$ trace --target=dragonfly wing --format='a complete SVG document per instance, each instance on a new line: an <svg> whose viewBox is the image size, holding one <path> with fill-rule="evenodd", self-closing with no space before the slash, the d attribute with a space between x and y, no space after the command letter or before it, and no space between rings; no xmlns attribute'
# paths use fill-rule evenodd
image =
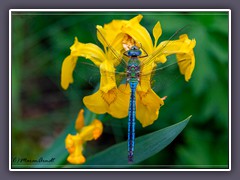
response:
<svg viewBox="0 0 240 180"><path fill-rule="evenodd" d="M75 82L80 83L81 88L82 87L86 87L93 88L99 83L100 79L100 69L94 64L90 61L83 58L79 58L73 75Z"/></svg>
<svg viewBox="0 0 240 180"><path fill-rule="evenodd" d="M122 51L123 51L122 43L117 41L118 39L121 40L122 38L123 37L119 37L119 36L123 36L123 34L119 34L115 39L117 40L112 42L114 43L110 44L105 38L103 32L102 32L98 29L97 28L97 33L98 39L103 43L101 44L105 44L108 49L108 53L110 52L112 56L113 57L110 59L114 59L115 63L113 64L116 66L121 65L125 67L127 66L127 62L123 57L123 53L125 52L118 52L115 48L112 47L119 47L116 49L122 49Z"/></svg>
<svg viewBox="0 0 240 180"><path fill-rule="evenodd" d="M186 59L179 61L177 61L176 56L175 54L170 53L170 51L166 52L167 51L167 47L171 47L171 45L174 41L175 40L179 40L179 36L183 34L189 34L190 27L191 26L187 25L178 30L166 41L164 41L162 45L146 58L142 59L141 68L142 69L141 78L142 83L145 84L149 82L151 87L156 91L160 91L158 90L164 91L174 84L180 82L176 80L182 80L183 83L184 79L185 78L181 78L181 73L179 67L184 67L189 66L191 62L190 61ZM163 62L165 61L165 63L160 63L156 63L156 58L162 58Z"/></svg>
<svg viewBox="0 0 240 180"><path fill-rule="evenodd" d="M146 67L147 66L151 65L154 60L155 62L155 59L160 57L160 56L164 54L165 55L161 58L164 58L169 55L170 55L165 52L167 47L171 45L173 42L174 44L174 40L179 40L179 36L183 34L188 34L190 29L190 27L191 26L187 25L183 27L174 32L170 38L167 38L169 39L165 41L161 43L160 42L161 46L156 49L153 53L148 55L147 57L143 59L141 65Z"/></svg>
<svg viewBox="0 0 240 180"><path fill-rule="evenodd" d="M181 75L179 67L181 64L182 63L186 63L187 61L188 60L185 61L177 62L175 55L171 55L168 59L166 63L162 64L160 63L155 66L151 72L146 72L143 74L141 74L141 83L145 83L149 81L150 85L155 92L164 93L169 91L169 88L175 87L174 85L180 81L184 82L184 77L185 76Z"/></svg>
<svg viewBox="0 0 240 180"><path fill-rule="evenodd" d="M116 86L118 86L126 82L126 73L124 68L122 67L124 66L119 66L115 68L115 72L110 72L106 70L101 70L105 72L100 72L100 68L98 67L90 61L83 58L82 58L80 59L79 59L77 64L76 69L74 73L74 79L76 79L79 81L81 81L81 86L89 86L89 88L93 88L97 86L102 78L103 79L107 79L107 77L113 77L115 78Z"/></svg>

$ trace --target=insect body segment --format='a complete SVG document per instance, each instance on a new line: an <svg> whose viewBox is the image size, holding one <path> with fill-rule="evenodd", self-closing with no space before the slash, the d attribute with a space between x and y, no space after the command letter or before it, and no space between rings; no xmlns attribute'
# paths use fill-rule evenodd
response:
<svg viewBox="0 0 240 180"><path fill-rule="evenodd" d="M133 162L133 155L134 149L135 131L136 107L136 100L135 95L136 89L138 82L136 81L134 82L130 82L131 93L130 100L129 110L128 123L128 159L129 163Z"/></svg>
<svg viewBox="0 0 240 180"><path fill-rule="evenodd" d="M127 72L127 82L135 82L135 81L139 82L140 78L139 79L140 75L140 62L137 57L134 57L130 58L130 59L128 63Z"/></svg>

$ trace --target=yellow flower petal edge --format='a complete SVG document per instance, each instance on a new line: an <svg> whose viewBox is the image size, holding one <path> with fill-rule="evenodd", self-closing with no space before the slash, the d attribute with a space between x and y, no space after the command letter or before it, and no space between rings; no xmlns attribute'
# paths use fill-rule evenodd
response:
<svg viewBox="0 0 240 180"><path fill-rule="evenodd" d="M115 70L113 66L113 64L108 61L106 61L101 64L100 69L101 76L100 83L100 87L98 91L92 95L86 96L83 99L84 104L89 110L98 114L102 114L107 113L111 114L113 117L122 118L127 116L128 112L127 108L130 105L125 103L129 101L129 94L130 90L128 86L124 88L128 90L125 93L123 89L117 88L115 76L114 71L115 73Z"/></svg>
<svg viewBox="0 0 240 180"><path fill-rule="evenodd" d="M152 124L158 118L160 107L164 105L164 98L160 98L151 88L148 93L145 92L137 91L136 96L136 117L141 123L143 127L145 127Z"/></svg>
<svg viewBox="0 0 240 180"><path fill-rule="evenodd" d="M190 79L195 66L195 59L193 50L192 49L189 53L179 54L176 55L178 62L181 74L183 74L185 76L185 80L188 81L190 80L188 79Z"/></svg>
<svg viewBox="0 0 240 180"><path fill-rule="evenodd" d="M82 153L83 149L83 144L79 136L79 134L75 135L68 134L68 135L65 140L65 146L68 151L70 154L67 159L68 162L72 164L81 164L85 163L86 160Z"/></svg>
<svg viewBox="0 0 240 180"><path fill-rule="evenodd" d="M69 86L70 83L73 83L73 75L72 75L76 65L77 59L77 57L70 55L68 56L64 59L64 60L62 64L61 77L61 85L64 90L66 90Z"/></svg>
<svg viewBox="0 0 240 180"><path fill-rule="evenodd" d="M168 55L172 54L183 53L187 53L195 47L196 43L195 39L191 40L190 40L186 34L184 34L180 36L178 40L170 40L161 42L157 47L156 51L159 51L159 49L163 49L162 54Z"/></svg>
<svg viewBox="0 0 240 180"><path fill-rule="evenodd" d="M134 19L132 20L130 20L124 27L123 25L122 32L126 34L127 34L133 38L136 42L140 42L142 46L142 47L147 53L152 52L153 47L152 42L152 41L151 37L149 33L146 29L146 28L139 24L139 21L137 21Z"/></svg>
<svg viewBox="0 0 240 180"><path fill-rule="evenodd" d="M104 25L104 27L97 25L97 29L101 32L104 37L109 44L112 45L112 44L116 39L116 38L119 34L123 33L122 30L124 26L131 24L135 24L140 22L143 16L139 14L139 15L136 16L129 20L113 20L109 23ZM106 47L107 45L106 43L101 36L97 33L98 40Z"/></svg>
<svg viewBox="0 0 240 180"><path fill-rule="evenodd" d="M112 89L116 88L115 70L114 65L112 63L108 61L104 61L100 66L100 72L101 76L100 81L100 90L101 90L106 93Z"/></svg>
<svg viewBox="0 0 240 180"><path fill-rule="evenodd" d="M156 47L157 43L157 42L159 38L162 34L162 30L159 20L154 27L153 30L153 35L155 40L154 43L154 47Z"/></svg>
<svg viewBox="0 0 240 180"><path fill-rule="evenodd" d="M89 141L94 139L95 140L102 134L103 128L101 121L100 121L96 119L94 120L93 120L91 124L82 128L80 134L78 135L82 138L80 139L85 142L85 141Z"/></svg>
<svg viewBox="0 0 240 180"><path fill-rule="evenodd" d="M93 120L90 125L86 126L83 126L84 118L83 113L85 112L82 110L80 110L78 117L75 124L76 130L78 131L76 135L74 135L68 134L65 140L65 146L69 153L69 155L67 159L68 162L74 164L83 164L86 160L84 156L83 155L83 146L86 141L94 140L98 139L101 135L103 131L103 127L102 122L96 119Z"/></svg>
<svg viewBox="0 0 240 180"><path fill-rule="evenodd" d="M129 94L122 92L123 91L116 88L114 88L112 89L106 93L101 90L99 90L95 93L94 94L89 96L85 96L83 99L83 101L85 105L89 110L98 114L102 114L107 113L111 114L114 117L119 118L123 118L127 116L128 115L128 111L129 101L130 97ZM122 89L122 87L118 87L121 89ZM122 85L120 86L124 86L126 85ZM129 89L128 92L130 92Z"/></svg>
<svg viewBox="0 0 240 180"><path fill-rule="evenodd" d="M106 60L106 57L102 50L97 46L93 44L89 43L86 44L78 42L78 40L76 37L75 40L74 44L70 47L71 51L71 54L65 58L62 64L61 77L61 85L64 90L66 90L69 86L69 84L73 83L73 72L76 66L77 61L78 57L84 57L91 60L96 66L100 66L103 61Z"/></svg>
<svg viewBox="0 0 240 180"><path fill-rule="evenodd" d="M193 50L193 49L196 45L196 39L190 40L186 34L184 34L179 37L180 41L185 42L183 43L187 46L185 51L182 53L176 53L176 56L178 63L181 74L183 74L185 77L185 81L189 81L189 80L191 77L193 71L195 67L195 56Z"/></svg>
<svg viewBox="0 0 240 180"><path fill-rule="evenodd" d="M70 47L71 51L71 55L74 56L81 57L85 57L86 59L90 59L96 66L100 66L101 63L105 60L106 60L106 57L104 53L101 48L100 49L97 45L90 43L82 43L78 41L77 37L75 37L75 41L74 44Z"/></svg>
<svg viewBox="0 0 240 180"><path fill-rule="evenodd" d="M123 47L122 41L123 41L126 34L123 31L124 28L129 26L139 24L142 18L142 15L138 15L133 18L129 20L114 20L108 24L105 24L104 27L103 27L99 25L96 26L98 31L97 32L97 36L99 41L103 44L107 58L107 59L113 63L115 67L119 65L123 59L122 58L125 51Z"/></svg>
<svg viewBox="0 0 240 180"><path fill-rule="evenodd" d="M79 112L77 119L75 123L75 129L78 131L82 130L81 129L84 125L84 111L82 108Z"/></svg>
<svg viewBox="0 0 240 180"><path fill-rule="evenodd" d="M163 63L165 57L172 54L176 54L177 60L181 74L182 74L185 76L185 80L188 81L189 81L190 78L195 66L195 60L193 48L196 46L196 40L194 39L190 40L186 34L184 34L179 37L179 40L165 41L161 42L157 47L155 50L155 52L160 52L160 54L158 54L158 57L161 56L163 57L163 61L161 60L162 63ZM160 59L156 58L154 61L155 63L159 63L160 61L159 62ZM161 49L163 49L162 51L158 51Z"/></svg>

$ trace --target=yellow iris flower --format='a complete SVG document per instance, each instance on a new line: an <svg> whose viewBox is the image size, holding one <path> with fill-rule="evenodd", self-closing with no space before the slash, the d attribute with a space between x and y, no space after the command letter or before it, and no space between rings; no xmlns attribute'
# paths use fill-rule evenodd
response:
<svg viewBox="0 0 240 180"><path fill-rule="evenodd" d="M158 118L159 110L162 105L164 105L164 98L160 98L151 88L151 73L156 66L157 63L165 63L168 55L176 54L177 59L181 73L185 76L185 80L189 81L195 65L195 61L193 49L196 43L194 39L190 40L186 34L181 35L178 40L164 41L157 45L157 42L162 33L160 22L157 22L153 30L154 44L149 33L140 23L143 15L139 15L129 20L114 20L110 23L103 26L97 26L98 31L100 31L106 40L106 42L98 32L97 37L104 47L104 51L94 44L89 43L85 44L78 42L77 38L75 38L75 42L71 47L71 52L69 56L65 58L62 67L61 84L64 89L67 89L70 83L73 83L73 79L72 74L79 56L84 57L91 60L94 64L100 68L101 79L100 80L100 87L98 91L92 95L84 97L83 101L85 105L89 110L98 114L108 113L117 118L123 118L128 115L128 111L130 95L130 87L123 84L117 87L115 76L115 68L120 62L121 55L118 59L115 54L122 55L126 48L134 43L141 43L141 48L145 50L149 56L145 58L140 58L141 64L141 69L140 82L137 87L136 92L136 117L141 123L143 127L150 125ZM107 47L111 45L111 49ZM114 48L114 54L112 51Z"/></svg>
<svg viewBox="0 0 240 180"><path fill-rule="evenodd" d="M83 164L86 160L82 153L83 149L83 146L86 141L95 140L102 134L103 128L101 121L97 120L98 119L93 120L91 124L87 126L84 126L84 118L83 113L84 113L83 109L79 112L75 125L75 129L77 130L77 134L75 135L68 134L68 135L65 140L65 144L66 148L70 154L67 159L68 161L69 162L73 164Z"/></svg>

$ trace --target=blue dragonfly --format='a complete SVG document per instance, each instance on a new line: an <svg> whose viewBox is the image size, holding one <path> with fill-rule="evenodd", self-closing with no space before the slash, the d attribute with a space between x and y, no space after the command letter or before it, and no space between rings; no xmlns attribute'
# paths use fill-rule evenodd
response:
<svg viewBox="0 0 240 180"><path fill-rule="evenodd" d="M165 77L167 77L168 85L180 76L178 68L179 64L186 63L184 59L177 62L175 60L174 62L168 61L167 65L154 67L156 68L148 72L142 72L142 69L147 67L151 65L152 60L158 56L171 41L170 40L181 33L181 31L187 27L183 27L177 31L170 37L165 45L160 49L152 54L149 55L140 44L140 47L135 44L129 49L122 54L118 53L107 41L102 33L97 29L98 32L114 56L119 65L116 68L115 74L118 78L120 83L123 84L129 85L130 89L130 97L128 113L128 162L131 163L135 160L133 159L134 155L135 135L136 108L136 89L138 85L144 81L148 81L148 79L143 78L151 75L152 78L154 76L155 83L154 86L156 89L160 86L162 87L166 81L162 75L165 70L169 70ZM140 58L145 58L144 61L140 61ZM93 79L98 76L92 75ZM127 57L127 61L124 57L123 56ZM83 64L88 64L87 62ZM121 71L124 70L124 72Z"/></svg>
<svg viewBox="0 0 240 180"><path fill-rule="evenodd" d="M146 55L141 55L142 53L138 47L134 45L134 46L131 47L131 49L124 53L125 56L130 57L127 67L127 82L129 83L131 91L130 94L130 100L128 118L128 160L129 162L133 162L134 147L135 133L135 129L136 109L136 97L135 99L136 88L140 80L140 66L141 64L139 60L140 56L142 58L148 56L146 52L145 51Z"/></svg>
<svg viewBox="0 0 240 180"><path fill-rule="evenodd" d="M141 74L141 70L144 66L148 66L149 62L161 52L164 48L164 47L157 52L156 51L153 55L152 53L149 58L146 58L146 61L141 62L138 58L144 58L149 56L146 51L142 48L135 45L134 45L128 50L123 53L124 56L128 57L128 61L125 61L115 50L111 48L111 46L106 40L99 30L98 31L98 32L104 40L105 42L111 50L114 55L120 62L120 64L124 65L126 70L125 71L126 81L127 85L128 83L130 87L130 101L128 113L128 162L131 163L133 162L134 149L135 141L135 131L136 109L136 89L139 83L143 80L144 80L143 76L149 75L149 73ZM177 62L175 62L167 65L163 67L157 68L154 70L155 76L158 71L166 69L166 68L177 64ZM185 27L175 32L169 39L170 40L171 39L179 33L182 29L187 28ZM178 62L178 63L182 63L186 60L182 60ZM150 72L151 74L154 72Z"/></svg>

